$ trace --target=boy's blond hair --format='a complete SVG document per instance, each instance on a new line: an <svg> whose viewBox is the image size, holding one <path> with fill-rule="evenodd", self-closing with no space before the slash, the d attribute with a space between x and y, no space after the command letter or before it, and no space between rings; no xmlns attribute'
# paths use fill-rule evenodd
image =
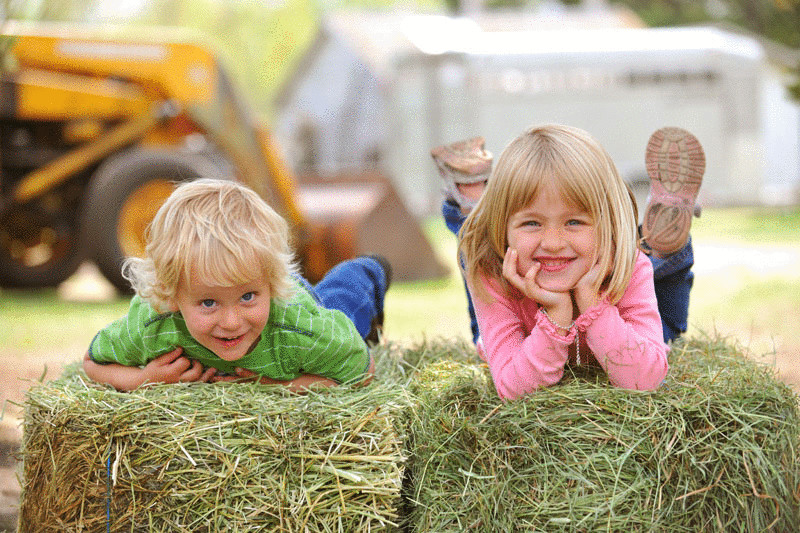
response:
<svg viewBox="0 0 800 533"><path fill-rule="evenodd" d="M587 211L596 225L597 257L601 270L610 273L604 280L598 280L596 289L605 288L612 304L618 302L628 285L636 258L638 240L636 207L630 189L621 178L610 156L591 135L581 129L560 125L543 125L529 129L510 143L499 157L481 199L467 218L460 232L459 252L464 259L466 277L473 292L485 302L491 299L483 283L484 278L499 285L507 293L514 293L502 274L502 264L508 244L507 227L509 218L536 198L545 182L553 182L566 200Z"/></svg>
<svg viewBox="0 0 800 533"><path fill-rule="evenodd" d="M165 311L171 308L180 282L189 279L192 274L210 285L233 286L266 277L273 297L289 298L292 285L291 276L296 270L286 221L252 190L234 181L214 179L200 179L180 184L157 212L147 231L147 242L144 259L130 258L123 264L123 274L131 283L136 293L158 310Z"/></svg>

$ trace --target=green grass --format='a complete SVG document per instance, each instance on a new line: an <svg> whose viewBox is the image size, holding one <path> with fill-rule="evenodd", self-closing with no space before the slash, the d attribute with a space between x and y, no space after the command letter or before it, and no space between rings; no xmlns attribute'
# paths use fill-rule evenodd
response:
<svg viewBox="0 0 800 533"><path fill-rule="evenodd" d="M800 206L778 208L749 208L705 209L700 218L693 221L692 234L695 240L709 240L744 243L800 244Z"/></svg>
<svg viewBox="0 0 800 533"><path fill-rule="evenodd" d="M731 338L749 350L752 355L768 360L785 360L800 357L800 318L796 315L800 305L800 264L795 271L781 274L767 275L737 267L696 277L690 300L689 334L718 333ZM789 248L800 251L800 207L785 208L751 208L707 209L693 224L692 233L696 249L706 244L722 244ZM800 377L794 376L791 380L798 381Z"/></svg>
<svg viewBox="0 0 800 533"><path fill-rule="evenodd" d="M442 262L449 268L450 274L445 279L408 283L394 283L387 295L385 313L385 333L388 338L403 343L417 342L425 338L431 339L436 337L471 339L467 309L467 301L463 283L456 259L456 238L447 229L440 217L435 217L424 222L423 228Z"/></svg>
<svg viewBox="0 0 800 533"><path fill-rule="evenodd" d="M3 290L0 294L0 324L4 324L0 331L0 357L12 354L19 356L32 352L41 352L53 350L70 350L78 346L85 350L96 332L111 321L122 316L127 308L128 298L117 298L109 302L92 303L64 301L54 289L33 291ZM76 358L82 355L82 351L75 354Z"/></svg>

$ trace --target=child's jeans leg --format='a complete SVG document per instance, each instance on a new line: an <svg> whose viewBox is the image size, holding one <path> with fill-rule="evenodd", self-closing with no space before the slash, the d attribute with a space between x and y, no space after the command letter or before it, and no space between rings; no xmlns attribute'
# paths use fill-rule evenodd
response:
<svg viewBox="0 0 800 533"><path fill-rule="evenodd" d="M693 283L694 276L691 270L694 262L691 238L680 251L665 258L650 257L654 270L654 279L655 291L662 322L664 341L668 342L675 339L687 330L688 324L688 318L689 296Z"/></svg>
<svg viewBox="0 0 800 533"><path fill-rule="evenodd" d="M458 233L466 218L466 216L461 211L460 207L452 200L446 200L442 203L442 212L446 225L451 232L458 236ZM465 281L464 282L465 291L468 302L468 310L470 318L470 325L473 338L473 342L477 342L479 335L479 331L473 305L470 294Z"/></svg>
<svg viewBox="0 0 800 533"><path fill-rule="evenodd" d="M312 292L325 308L341 310L354 323L360 335L365 338L369 335L374 319L383 311L384 299L387 288L387 278L382 266L378 261L370 257L360 257L342 262L330 270L319 283L315 285Z"/></svg>

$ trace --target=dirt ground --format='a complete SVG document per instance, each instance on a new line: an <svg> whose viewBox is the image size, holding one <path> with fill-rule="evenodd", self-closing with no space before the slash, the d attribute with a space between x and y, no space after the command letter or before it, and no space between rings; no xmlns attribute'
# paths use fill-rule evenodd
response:
<svg viewBox="0 0 800 533"><path fill-rule="evenodd" d="M5 404L2 420L0 420L0 531L16 531L16 521L20 487L17 477L18 464L16 456L22 436L21 424L22 412L21 406L24 401L24 394L31 384L39 381L43 376L43 369L46 364L48 369L43 379L53 379L60 371L63 362L53 360L52 355L22 359L12 365L9 360L0 359L0 388Z"/></svg>

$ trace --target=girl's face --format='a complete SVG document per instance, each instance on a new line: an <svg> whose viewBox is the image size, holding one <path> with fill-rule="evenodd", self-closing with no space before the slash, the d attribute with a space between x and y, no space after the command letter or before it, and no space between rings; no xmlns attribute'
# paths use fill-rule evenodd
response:
<svg viewBox="0 0 800 533"><path fill-rule="evenodd" d="M509 247L518 250L518 273L523 277L536 262L541 265L535 281L543 289L554 292L567 292L574 289L579 280L586 274L593 265L597 244L596 230L593 219L588 212L570 202L566 202L551 180L543 183L539 194L532 202L515 213L510 217L507 226L507 236Z"/></svg>
<svg viewBox="0 0 800 533"><path fill-rule="evenodd" d="M271 291L270 284L265 278L234 286L207 285L193 273L190 280L181 280L173 302L186 322L189 332L195 340L225 361L236 361L245 355L256 345L270 315Z"/></svg>

